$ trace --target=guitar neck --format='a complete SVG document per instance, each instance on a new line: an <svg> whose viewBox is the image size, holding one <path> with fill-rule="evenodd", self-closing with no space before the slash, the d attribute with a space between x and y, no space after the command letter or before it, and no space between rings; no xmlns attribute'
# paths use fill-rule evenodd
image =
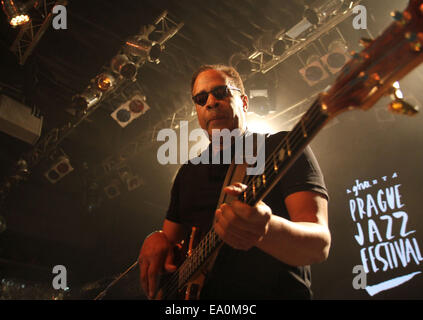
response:
<svg viewBox="0 0 423 320"><path fill-rule="evenodd" d="M303 115L300 120L291 131L289 131L271 154L266 157L264 173L260 175L251 176L247 183L247 188L244 193L240 195L238 199L252 206L256 205L259 201L263 200L266 196L284 175L309 143L325 124L329 118L327 111L318 98L312 105Z"/></svg>
<svg viewBox="0 0 423 320"><path fill-rule="evenodd" d="M311 140L325 124L329 117L325 109L317 99L292 130L284 138L276 148L271 155L267 157L265 164L265 169L263 175L252 176L247 185L247 188L243 194L239 196L239 200L253 206L259 201L263 199L284 175ZM193 274L197 272L211 257L216 250L220 248L223 243L212 226L210 230L199 243L192 253L178 269L178 288L183 287Z"/></svg>

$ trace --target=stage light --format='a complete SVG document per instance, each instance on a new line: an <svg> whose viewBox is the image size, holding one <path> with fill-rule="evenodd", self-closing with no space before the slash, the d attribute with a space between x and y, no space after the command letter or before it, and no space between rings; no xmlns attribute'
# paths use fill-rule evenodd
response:
<svg viewBox="0 0 423 320"><path fill-rule="evenodd" d="M65 156L60 156L56 162L45 172L44 176L53 184L57 183L60 180L74 170L75 169L71 166L69 158Z"/></svg>
<svg viewBox="0 0 423 320"><path fill-rule="evenodd" d="M126 41L125 46L125 52L129 55L136 57L141 58L141 61L146 61L158 63L160 62L159 59L162 51L162 47L161 45L141 36L136 36Z"/></svg>
<svg viewBox="0 0 423 320"><path fill-rule="evenodd" d="M328 78L328 74L327 72L322 65L320 61L320 57L317 55L311 55L306 61L306 66L298 71L300 72L306 82L311 86L313 86L327 78Z"/></svg>
<svg viewBox="0 0 423 320"><path fill-rule="evenodd" d="M318 13L317 14L316 10L310 8L306 8L304 12L304 17L309 23L313 25L317 25L319 22L320 21Z"/></svg>
<svg viewBox="0 0 423 320"><path fill-rule="evenodd" d="M7 17L10 25L14 27L20 26L30 21L30 17L29 16L25 11L26 11L24 6L17 1L11 0L3 0L1 1L3 10Z"/></svg>
<svg viewBox="0 0 423 320"><path fill-rule="evenodd" d="M151 62L158 63L160 62L159 58L161 54L163 49L161 45L157 44L154 44L150 50L148 60Z"/></svg>
<svg viewBox="0 0 423 320"><path fill-rule="evenodd" d="M125 44L125 48L124 49L127 54L130 55L137 57L145 58L146 59L150 50L152 46L152 41L151 41L140 36L136 36L127 40Z"/></svg>
<svg viewBox="0 0 423 320"><path fill-rule="evenodd" d="M10 178L11 181L16 184L27 179L28 178L30 173L29 171L27 162L23 159L19 159L15 166L15 170L14 174L11 175Z"/></svg>
<svg viewBox="0 0 423 320"><path fill-rule="evenodd" d="M93 106L99 102L102 96L102 93L98 88L90 86L81 94L77 95L73 97L73 101L72 102L75 109L79 112L85 113Z"/></svg>
<svg viewBox="0 0 423 320"><path fill-rule="evenodd" d="M121 181L121 182L127 186L128 191L131 191L139 187L144 184L143 180L137 175L136 176L128 166L124 164L125 165L123 165L116 169L118 174Z"/></svg>
<svg viewBox="0 0 423 320"><path fill-rule="evenodd" d="M287 43L283 40L276 40L272 45L271 50L274 56L279 56L283 55L288 47Z"/></svg>
<svg viewBox="0 0 423 320"><path fill-rule="evenodd" d="M230 57L229 61L229 65L237 70L241 76L245 76L251 73L252 69L252 64L251 62L245 54L241 53L235 53Z"/></svg>
<svg viewBox="0 0 423 320"><path fill-rule="evenodd" d="M249 107L248 111L254 113L259 116L265 116L275 111L271 104L268 94L268 90L266 89L252 89L249 93Z"/></svg>
<svg viewBox="0 0 423 320"><path fill-rule="evenodd" d="M144 184L144 182L140 177L136 175L133 175L127 179L127 185L128 191L132 191L138 188Z"/></svg>
<svg viewBox="0 0 423 320"><path fill-rule="evenodd" d="M303 19L291 28L286 32L286 36L292 39L297 39L313 26L313 25L305 16Z"/></svg>
<svg viewBox="0 0 423 320"><path fill-rule="evenodd" d="M137 73L137 66L131 61L129 59L126 55L122 54L119 54L112 59L111 64L111 69L116 73L120 75L124 78L127 79L134 80Z"/></svg>
<svg viewBox="0 0 423 320"><path fill-rule="evenodd" d="M328 49L328 53L321 58L322 62L326 65L331 73L335 74L340 71L350 58L347 52L348 48L344 41L340 40L335 40L329 44Z"/></svg>
<svg viewBox="0 0 423 320"><path fill-rule="evenodd" d="M98 75L95 80L95 83L97 87L100 91L105 92L114 87L116 83L116 81L114 77L111 74L107 73L103 73L99 75Z"/></svg>
<svg viewBox="0 0 423 320"><path fill-rule="evenodd" d="M113 179L109 184L104 187L105 194L106 194L109 199L112 199L118 197L120 194L119 182L117 179Z"/></svg>
<svg viewBox="0 0 423 320"><path fill-rule="evenodd" d="M150 108L146 102L146 97L140 94L136 94L128 101L124 103L115 110L111 115L112 118L116 120L119 125L124 128L125 127L134 120L142 115L150 109Z"/></svg>

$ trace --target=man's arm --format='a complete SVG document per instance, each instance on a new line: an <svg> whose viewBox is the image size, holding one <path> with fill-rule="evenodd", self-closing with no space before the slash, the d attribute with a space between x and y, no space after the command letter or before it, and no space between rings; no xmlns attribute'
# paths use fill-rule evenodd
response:
<svg viewBox="0 0 423 320"><path fill-rule="evenodd" d="M265 203L259 202L254 208L239 201L235 201L230 205L224 204L216 212L216 218L215 229L221 239L236 249L247 250L255 246L279 260L287 264L297 266L320 262L327 258L331 239L328 227L327 200L317 193L309 191L300 191L286 197L285 203L292 221L283 218L273 214L270 208ZM236 196L245 191L246 185L237 184L224 189L227 193Z"/></svg>
<svg viewBox="0 0 423 320"><path fill-rule="evenodd" d="M157 282L159 274L166 272L172 272L176 270L176 266L174 264L174 259L173 250L174 246L185 238L185 232L183 227L179 224L166 219L165 220L162 229L149 235L145 240L140 251L139 259L141 285L144 291L150 299L152 298L157 289Z"/></svg>
<svg viewBox="0 0 423 320"><path fill-rule="evenodd" d="M304 191L291 194L284 201L291 219L291 221L273 214L269 222L269 227L265 236L257 243L257 247L281 261L294 266L308 265L321 262L327 259L329 252L331 242L331 238L328 226L327 200L317 193L309 191Z"/></svg>

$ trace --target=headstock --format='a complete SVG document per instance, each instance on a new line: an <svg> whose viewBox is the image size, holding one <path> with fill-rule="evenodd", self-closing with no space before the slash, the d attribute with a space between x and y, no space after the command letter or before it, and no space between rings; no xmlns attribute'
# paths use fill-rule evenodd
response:
<svg viewBox="0 0 423 320"><path fill-rule="evenodd" d="M423 62L423 0L410 0L408 6L404 12L396 12L392 14L394 21L376 40L363 39L362 44L365 48L359 53L355 53L352 58L345 66L333 86L320 96L321 102L330 117L349 109L359 108L366 110L372 107L381 97L391 94L396 98L390 106L391 111L412 115L417 111L400 98L401 93L397 81L401 79Z"/></svg>

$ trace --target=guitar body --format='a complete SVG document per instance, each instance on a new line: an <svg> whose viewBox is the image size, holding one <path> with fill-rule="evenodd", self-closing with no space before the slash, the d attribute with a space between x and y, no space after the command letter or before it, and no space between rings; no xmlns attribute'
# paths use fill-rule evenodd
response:
<svg viewBox="0 0 423 320"><path fill-rule="evenodd" d="M178 290L174 294L170 295L162 285L154 298L156 300L163 300L163 298L181 300L198 300L202 289L209 273L213 266L221 245L219 245L214 250L212 254L210 254L206 262L202 264L201 268L196 272L190 276L185 285L180 284L181 281L179 275L177 281ZM225 180L222 187L217 207L224 203L230 203L237 198L227 195L223 190L225 187L238 182L243 182L246 174L246 165L242 164L236 166L233 162L228 169ZM176 251L183 252L182 258L189 262L189 258L193 256L194 250L201 250L198 245L201 240L201 232L197 227L193 227L188 241L184 242L178 246ZM164 276L161 282L165 283L170 280L168 279L170 276ZM179 253L177 261L182 261L181 256Z"/></svg>
<svg viewBox="0 0 423 320"><path fill-rule="evenodd" d="M219 246L210 257L205 265L198 272L194 274L188 282L185 296L185 300L198 300L208 274L211 270L214 264L216 258L219 252L221 246ZM230 204L230 203L237 198L227 195L223 190L224 188L230 185L237 183L242 183L246 175L246 164L236 165L232 163L228 170L225 180L223 184L218 203L217 207L218 209L221 204L226 203ZM191 234L189 248L195 248L199 242L198 235L199 234L198 229L194 227ZM192 253L192 249L188 251L188 258Z"/></svg>

